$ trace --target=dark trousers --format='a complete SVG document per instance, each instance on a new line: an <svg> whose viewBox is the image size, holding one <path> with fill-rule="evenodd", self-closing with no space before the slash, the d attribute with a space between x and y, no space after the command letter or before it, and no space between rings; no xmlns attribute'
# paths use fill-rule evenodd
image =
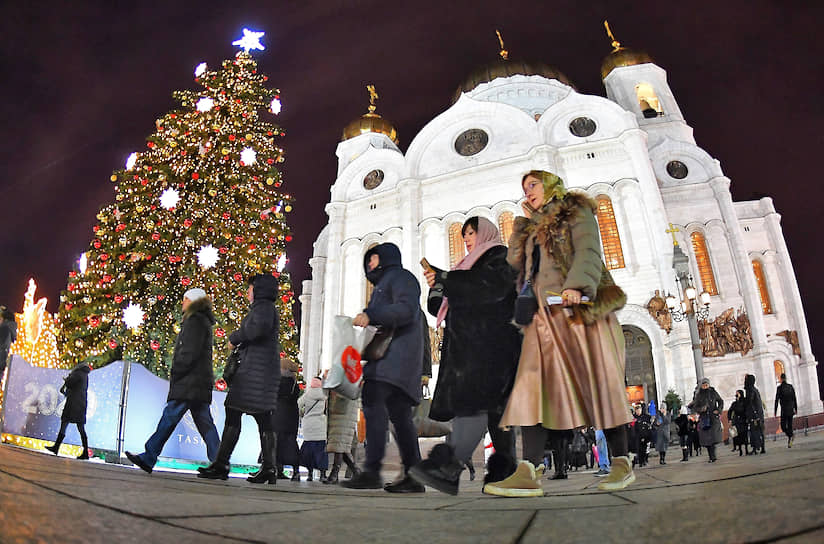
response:
<svg viewBox="0 0 824 544"><path fill-rule="evenodd" d="M176 400L170 400L165 406L156 430L145 444L145 452L140 455L141 459L150 466L154 466L164 446L187 410L191 412L196 428L203 438L207 448L207 456L210 461L215 460L220 442L220 438L209 410L211 404Z"/></svg>
<svg viewBox="0 0 824 544"><path fill-rule="evenodd" d="M412 420L412 412L413 400L398 387L384 382L369 380L364 383L362 394L362 405L366 423L366 456L364 467L366 471L379 472L385 452L389 422L391 421L395 429L397 443L403 465L407 470L419 462L421 458L416 429Z"/></svg>
<svg viewBox="0 0 824 544"><path fill-rule="evenodd" d="M780 418L780 426L781 430L785 433L788 438L793 438L793 422L794 414L790 411L786 416L782 408L782 414Z"/></svg>

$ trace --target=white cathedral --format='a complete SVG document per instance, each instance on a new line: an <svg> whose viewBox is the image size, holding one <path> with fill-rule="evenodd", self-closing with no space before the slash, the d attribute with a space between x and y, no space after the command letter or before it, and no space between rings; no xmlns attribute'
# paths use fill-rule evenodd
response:
<svg viewBox="0 0 824 544"><path fill-rule="evenodd" d="M800 415L822 412L814 357L800 295L779 218L770 198L734 203L720 163L697 145L668 83L666 73L647 54L612 43L614 49L603 62L601 71L607 97L579 94L563 74L545 64L531 64L503 59L473 73L457 91L452 105L429 122L413 139L405 154L400 151L394 126L375 112L373 87L369 112L346 127L337 149L338 171L326 209L329 220L314 244L311 279L303 282L300 353L307 377L332 364L332 318L336 315L354 316L365 306L371 291L364 277L363 255L372 245L391 241L401 249L404 266L421 281L423 308L427 290L418 261L425 256L433 265L447 269L464 255L460 226L469 216L484 216L499 225L507 241L513 218L521 213L523 173L540 168L561 175L568 188L585 192L599 203L597 213L606 266L629 297L627 305L617 313L627 340L627 381L629 397L662 400L670 388L689 402L697 380L688 320L670 322L666 311L650 312L652 297L678 292L673 267L674 240L686 254L696 289L709 293L709 317L703 324L703 370L729 407L747 372L753 374L771 415L778 375L784 372L797 391ZM747 330L723 330L722 320L734 313L749 321ZM747 335L746 349L731 349L730 335ZM713 322L719 322L718 339L706 338Z"/></svg>

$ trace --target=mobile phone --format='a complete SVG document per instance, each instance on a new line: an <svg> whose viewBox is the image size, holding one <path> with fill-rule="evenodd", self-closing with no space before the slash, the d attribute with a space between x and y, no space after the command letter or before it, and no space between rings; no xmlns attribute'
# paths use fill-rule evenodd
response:
<svg viewBox="0 0 824 544"><path fill-rule="evenodd" d="M421 266L427 271L434 271L433 267L430 264L426 258L422 258L420 261Z"/></svg>

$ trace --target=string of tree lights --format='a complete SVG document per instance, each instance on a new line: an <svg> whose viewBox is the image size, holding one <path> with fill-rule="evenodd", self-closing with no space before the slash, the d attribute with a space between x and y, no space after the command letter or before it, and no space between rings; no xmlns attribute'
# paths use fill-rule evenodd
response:
<svg viewBox="0 0 824 544"><path fill-rule="evenodd" d="M125 169L114 171L115 201L100 208L89 247L69 276L59 309L61 355L66 362L91 361L95 368L121 358L142 363L160 377L168 377L176 334L180 331L182 294L193 286L205 289L214 302L216 320L214 362L216 371L222 370L228 333L237 328L249 304L245 297L248 276L262 272L279 278L279 300L281 357L297 358L296 329L292 311L294 295L285 265L288 261L286 246L292 239L285 215L292 210L292 197L280 190L283 180L276 165L284 160L284 150L274 143L285 131L267 120L280 113L280 90L267 87L268 76L259 73L249 49L264 49L259 40L263 34L244 31L244 37L234 43L243 49L213 71L204 62L195 68L195 80L203 89L173 92L183 109L173 110L156 121L156 131L147 138L145 151L130 154Z"/></svg>

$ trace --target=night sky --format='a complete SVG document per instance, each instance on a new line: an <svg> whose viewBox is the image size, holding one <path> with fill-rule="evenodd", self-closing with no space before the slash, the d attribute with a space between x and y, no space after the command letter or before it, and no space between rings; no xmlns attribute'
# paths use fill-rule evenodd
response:
<svg viewBox="0 0 824 544"><path fill-rule="evenodd" d="M824 291L820 287L822 178L815 166L822 152L824 68L820 21L824 20L824 2L591 2L550 0L493 2L279 1L201 2L15 2L4 5L0 26L0 141L0 190L3 227L0 231L0 302L19 312L28 277L35 277L53 312L72 264L87 247L98 208L115 197L110 177L132 151L145 149L145 138L153 132L155 119L179 105L170 97L173 90L199 88L193 80L194 66L204 61L214 68L237 51L231 45L245 27L265 31L265 51L255 53L260 68L282 92L283 112L276 120L287 132L279 143L286 151L284 189L297 199L289 218L296 237L288 252L296 293L308 275L312 244L327 218L323 210L336 174L335 149L344 126L367 111L366 83L375 84L381 97L377 111L396 125L404 152L422 126L447 108L453 92L470 71L497 58L496 28L501 30L512 57L556 65L582 93L606 96L600 77L600 62L611 50L601 22L607 18L622 45L647 51L667 72L671 88L699 145L720 161L736 201L771 196L780 215L803 298L814 349L824 346L815 334L824 328Z"/></svg>

